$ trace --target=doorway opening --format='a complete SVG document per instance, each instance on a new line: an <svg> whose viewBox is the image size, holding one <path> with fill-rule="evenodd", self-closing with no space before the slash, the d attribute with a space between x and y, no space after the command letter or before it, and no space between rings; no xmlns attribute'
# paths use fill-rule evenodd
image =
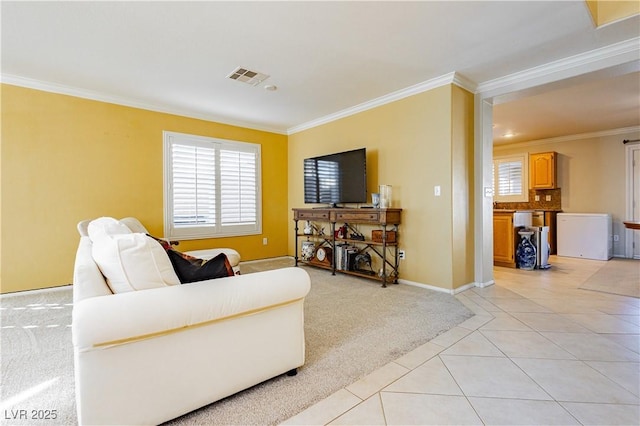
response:
<svg viewBox="0 0 640 426"><path fill-rule="evenodd" d="M592 63L584 63L574 67L562 68L562 72L555 72L550 67L545 74L530 79L524 74L522 80L515 78L505 78L505 83L501 86L495 82L488 88L479 87L476 94L475 106L476 140L476 185L475 190L477 203L475 211L476 219L476 285L482 287L493 283L493 224L492 220L493 206L492 177L493 143L493 106L499 104L550 91L604 78L640 71L640 60L621 54L620 56L613 55L608 57L595 58ZM635 250L640 250L640 237L636 235ZM640 182L638 175L632 175L628 180L635 178L635 182ZM638 195L635 195L636 207L640 204ZM625 234L627 243L633 238ZM640 218L640 214L636 211L633 217ZM640 183L635 185L636 191L640 188ZM635 174L640 167L636 167ZM640 164L637 160L636 165Z"/></svg>

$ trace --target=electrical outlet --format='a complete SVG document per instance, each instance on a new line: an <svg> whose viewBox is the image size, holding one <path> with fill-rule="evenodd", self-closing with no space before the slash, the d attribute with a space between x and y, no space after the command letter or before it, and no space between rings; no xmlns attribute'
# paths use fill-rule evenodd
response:
<svg viewBox="0 0 640 426"><path fill-rule="evenodd" d="M551 201L551 195L546 195L545 198L546 201Z"/></svg>
<svg viewBox="0 0 640 426"><path fill-rule="evenodd" d="M540 196L539 195L535 195L535 201L540 201Z"/></svg>
<svg viewBox="0 0 640 426"><path fill-rule="evenodd" d="M263 239L263 245L267 245L268 243L268 239L269 238L265 237Z"/></svg>
<svg viewBox="0 0 640 426"><path fill-rule="evenodd" d="M405 258L405 250L399 250L398 253L398 257L400 260L404 260Z"/></svg>

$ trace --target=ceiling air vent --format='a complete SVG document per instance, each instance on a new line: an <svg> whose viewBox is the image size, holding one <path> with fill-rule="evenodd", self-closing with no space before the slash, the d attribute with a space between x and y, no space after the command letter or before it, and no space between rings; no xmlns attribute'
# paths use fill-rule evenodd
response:
<svg viewBox="0 0 640 426"><path fill-rule="evenodd" d="M258 85L269 77L269 75L246 69L246 68L239 67L226 77L228 78L254 86Z"/></svg>

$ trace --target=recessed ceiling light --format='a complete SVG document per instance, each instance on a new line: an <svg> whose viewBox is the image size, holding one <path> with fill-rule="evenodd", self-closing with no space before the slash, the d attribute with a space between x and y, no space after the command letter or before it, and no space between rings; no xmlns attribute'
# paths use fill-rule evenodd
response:
<svg viewBox="0 0 640 426"><path fill-rule="evenodd" d="M273 85L265 85L264 88L265 90L270 91L275 91L277 90L277 86Z"/></svg>
<svg viewBox="0 0 640 426"><path fill-rule="evenodd" d="M503 137L510 138L515 136L515 133L511 132L506 132L508 133L503 134Z"/></svg>

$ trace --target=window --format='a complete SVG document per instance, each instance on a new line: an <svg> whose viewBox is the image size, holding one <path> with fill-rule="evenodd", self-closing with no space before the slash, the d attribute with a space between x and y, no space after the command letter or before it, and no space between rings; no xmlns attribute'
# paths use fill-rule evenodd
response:
<svg viewBox="0 0 640 426"><path fill-rule="evenodd" d="M528 163L526 153L521 155L505 157L496 157L493 161L493 178L494 200L500 202L528 202Z"/></svg>
<svg viewBox="0 0 640 426"><path fill-rule="evenodd" d="M191 239L257 234L261 233L261 172L260 145L170 132L164 132L164 187L165 191L164 204L164 234L166 238Z"/></svg>

